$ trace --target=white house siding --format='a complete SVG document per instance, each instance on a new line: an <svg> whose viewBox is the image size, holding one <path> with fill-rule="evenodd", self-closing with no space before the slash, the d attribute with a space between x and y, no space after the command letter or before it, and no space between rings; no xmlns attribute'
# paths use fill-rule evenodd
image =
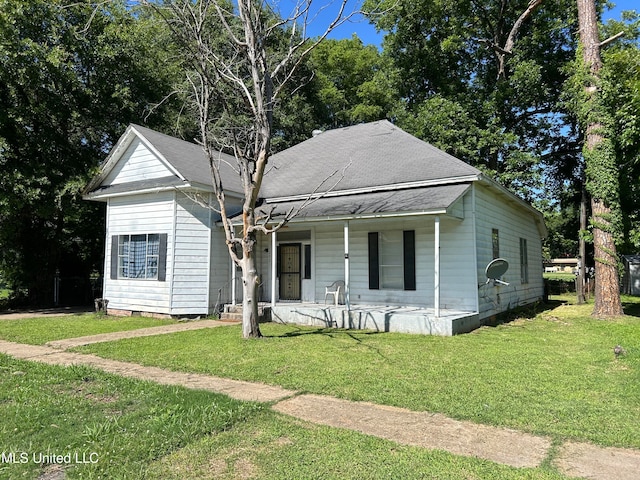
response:
<svg viewBox="0 0 640 480"><path fill-rule="evenodd" d="M231 260L227 248L225 235L223 229L215 226L211 232L211 244L210 267L209 272L210 282L209 291L211 308L215 307L218 297L220 292L220 300L223 304L231 302Z"/></svg>
<svg viewBox="0 0 640 480"><path fill-rule="evenodd" d="M352 304L373 305L389 305L434 307L434 216L417 216L400 219L350 220L349 228L350 300ZM472 220L447 219L443 216L441 222L441 307L470 311L475 311L477 290L473 249ZM416 291L385 289L369 290L368 253L368 232L397 231L414 230L416 234ZM324 302L325 287L337 280L344 280L344 221L333 221L320 224L289 225L287 231L298 229L312 230L312 281L315 286L315 302ZM270 299L270 273L271 265L270 254L261 254L259 266L267 293L266 297ZM270 246L270 238L263 237L259 246L260 253Z"/></svg>
<svg viewBox="0 0 640 480"><path fill-rule="evenodd" d="M345 281L344 270L345 266L344 251L344 223L340 221L326 223L315 227L315 241L312 247L312 254L315 260L315 297L317 301L324 301L325 291L325 287L330 285L337 280ZM354 244L353 231L350 234L350 247L351 263L356 255L357 248ZM357 298L352 298L351 302L357 302ZM332 300L327 299L328 303Z"/></svg>
<svg viewBox="0 0 640 480"><path fill-rule="evenodd" d="M352 224L350 239L350 257L351 299L352 303L358 303L382 305L396 305L430 307L434 307L435 259L435 216L417 216L404 219L357 223ZM476 288L472 272L473 264L471 254L472 241L467 233L471 231L470 222L449 219L445 216L440 216L440 308L474 311ZM416 291L380 289L370 291L368 281L368 233L372 231L394 231L415 230L416 260Z"/></svg>
<svg viewBox="0 0 640 480"><path fill-rule="evenodd" d="M148 149L140 139L135 138L126 150L122 157L113 169L107 176L103 182L103 185L113 185L137 181L166 177L174 174L157 156Z"/></svg>
<svg viewBox="0 0 640 480"><path fill-rule="evenodd" d="M464 198L464 211L467 212L464 219L452 218L445 216L440 216L440 308L464 311L478 311L477 298L478 288L475 270L476 261L474 251L473 219L471 214L472 210L472 195L469 191Z"/></svg>
<svg viewBox="0 0 640 480"><path fill-rule="evenodd" d="M479 301L480 319L486 318L511 308L536 302L543 297L541 235L532 215L514 200L479 185L475 188L476 207L477 271L479 285ZM509 262L509 269L501 279L510 285L494 285L492 281L486 284L485 270L488 263L493 259L492 240L492 229L497 229L499 233L499 256ZM521 283L520 263L520 238L527 239L529 283Z"/></svg>
<svg viewBox="0 0 640 480"><path fill-rule="evenodd" d="M170 282L173 272L173 262L174 226L173 218L174 210L174 193L168 192L159 194L137 195L109 199L107 206L107 223L103 297L109 300L108 308L112 309L170 314ZM145 279L111 279L111 239L112 235L135 234L144 233L164 233L168 234L167 247L166 281L161 281Z"/></svg>
<svg viewBox="0 0 640 480"><path fill-rule="evenodd" d="M172 280L171 315L205 315L209 313L210 300L209 275L210 268L209 264L212 240L211 235L212 211L195 203L181 194L177 194L174 246L174 266Z"/></svg>

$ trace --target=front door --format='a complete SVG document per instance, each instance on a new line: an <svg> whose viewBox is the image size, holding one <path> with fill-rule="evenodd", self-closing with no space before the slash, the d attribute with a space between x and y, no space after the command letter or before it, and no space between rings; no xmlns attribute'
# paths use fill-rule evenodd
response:
<svg viewBox="0 0 640 480"><path fill-rule="evenodd" d="M281 300L301 300L301 244L297 243L295 244L281 244L279 247L279 296Z"/></svg>

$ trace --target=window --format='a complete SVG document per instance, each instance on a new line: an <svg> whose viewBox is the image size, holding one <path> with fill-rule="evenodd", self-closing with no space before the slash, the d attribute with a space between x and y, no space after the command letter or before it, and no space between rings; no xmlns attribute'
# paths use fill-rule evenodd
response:
<svg viewBox="0 0 640 480"><path fill-rule="evenodd" d="M111 278L148 279L165 280L167 234L136 234L134 235L118 235L112 237L111 268Z"/></svg>
<svg viewBox="0 0 640 480"><path fill-rule="evenodd" d="M520 263L521 279L521 283L525 284L529 282L528 277L528 263L527 240L524 238L520 238Z"/></svg>
<svg viewBox="0 0 640 480"><path fill-rule="evenodd" d="M372 232L368 233L369 245L369 289L381 289L416 290L415 269L415 231L398 231Z"/></svg>
<svg viewBox="0 0 640 480"><path fill-rule="evenodd" d="M500 257L499 240L499 233L498 229L492 229L492 251L493 259L499 258Z"/></svg>
<svg viewBox="0 0 640 480"><path fill-rule="evenodd" d="M402 237L402 232L396 231L391 232L379 232L379 256L380 286L384 289L403 289L403 260Z"/></svg>

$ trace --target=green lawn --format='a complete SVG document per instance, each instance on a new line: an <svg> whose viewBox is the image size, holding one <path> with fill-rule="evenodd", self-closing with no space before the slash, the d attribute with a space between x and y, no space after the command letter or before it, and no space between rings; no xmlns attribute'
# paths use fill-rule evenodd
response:
<svg viewBox="0 0 640 480"><path fill-rule="evenodd" d="M61 463L73 470L67 478L141 478L149 464L192 442L229 429L234 425L258 414L264 407L256 404L235 401L222 395L157 385L110 375L85 367L56 367L14 360L0 353L0 450L5 457L0 464L0 478L10 479L27 478L35 479L41 474L40 455L70 455L69 459L51 463ZM76 465L76 460L88 462ZM8 461L12 452L14 461Z"/></svg>
<svg viewBox="0 0 640 480"><path fill-rule="evenodd" d="M0 339L22 343L35 344L44 344L49 341L112 332L130 330L176 323L174 320L158 319L137 316L131 317L114 317L92 314L81 314L70 316L33 318L10 320L0 320Z"/></svg>
<svg viewBox="0 0 640 480"><path fill-rule="evenodd" d="M0 353L0 444L5 459L0 464L0 479L36 479L53 468L64 468L67 479L128 479L233 480L241 478L283 480L314 479L413 479L456 480L479 479L523 480L562 480L566 478L547 466L533 469L515 469L486 461L401 445L349 431L307 424L269 410L258 404L235 401L221 395L153 384L119 377L84 367L60 367L13 360ZM59 466L39 465L39 454L69 456L71 465L63 458ZM8 456L12 452L17 463L11 463Z"/></svg>
<svg viewBox="0 0 640 480"><path fill-rule="evenodd" d="M590 318L591 307L566 304L544 312L530 319L523 318L494 328L485 327L471 334L452 337L439 337L322 329L264 323L261 327L265 338L258 340L241 340L240 326L126 340L83 347L78 350L107 357L177 370L195 372L280 385L292 389L425 411L440 412L455 418L508 427L561 439L576 439L600 444L640 448L640 320L632 315L606 322ZM613 346L622 344L627 353L618 359L614 357Z"/></svg>
<svg viewBox="0 0 640 480"><path fill-rule="evenodd" d="M263 340L242 340L239 325L93 345L77 349L109 357L175 369L278 384L292 389L448 414L453 417L551 436L556 443L569 439L640 449L640 299L625 298L626 317L604 321L590 318L591 305L575 306L571 295L554 308L495 327L485 327L467 336L439 337L322 329L263 323ZM562 479L548 464L538 469L511 469L488 462L403 446L351 432L306 424L254 405L231 401L223 397L127 380L81 367L62 368L15 361L0 355L0 418L0 444L4 451L60 449L81 452L101 451L99 464L76 466L67 478L229 478L303 478ZM0 338L39 344L54 339L158 324L159 320L86 316L0 322ZM36 478L41 471L37 465L12 465L0 464L0 478ZM612 348L620 343L627 353L616 360Z"/></svg>

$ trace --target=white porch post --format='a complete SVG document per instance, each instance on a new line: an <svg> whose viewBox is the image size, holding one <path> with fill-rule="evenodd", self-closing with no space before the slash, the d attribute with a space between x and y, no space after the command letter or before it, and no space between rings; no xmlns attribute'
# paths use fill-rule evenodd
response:
<svg viewBox="0 0 640 480"><path fill-rule="evenodd" d="M236 304L236 290L237 272L237 268L232 258L230 262L231 266L231 303L234 307Z"/></svg>
<svg viewBox="0 0 640 480"><path fill-rule="evenodd" d="M344 227L344 254L345 262L344 266L345 282L345 290L344 294L345 300L345 304L349 312L350 310L350 279L349 274L350 270L349 247L349 222L345 220Z"/></svg>
<svg viewBox="0 0 640 480"><path fill-rule="evenodd" d="M434 258L434 309L436 318L440 317L440 218L437 214L435 217L434 230L434 241L435 245Z"/></svg>
<svg viewBox="0 0 640 480"><path fill-rule="evenodd" d="M271 235L271 305L275 307L276 301L276 291L277 269L277 234L274 230Z"/></svg>

